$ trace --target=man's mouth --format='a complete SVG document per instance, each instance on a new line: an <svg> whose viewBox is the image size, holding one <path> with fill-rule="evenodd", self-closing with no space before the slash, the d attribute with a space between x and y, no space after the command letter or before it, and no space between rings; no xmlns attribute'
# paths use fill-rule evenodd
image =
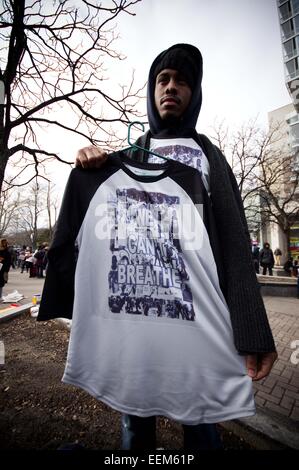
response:
<svg viewBox="0 0 299 470"><path fill-rule="evenodd" d="M179 99L175 97L168 96L161 99L161 104L178 104L180 103Z"/></svg>

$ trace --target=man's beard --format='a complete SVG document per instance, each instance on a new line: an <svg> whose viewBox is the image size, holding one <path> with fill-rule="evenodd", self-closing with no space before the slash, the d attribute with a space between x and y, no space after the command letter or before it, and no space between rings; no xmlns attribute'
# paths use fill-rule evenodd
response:
<svg viewBox="0 0 299 470"><path fill-rule="evenodd" d="M180 125L181 120L181 116L179 117L173 115L168 115L163 120L162 118L163 128L174 128Z"/></svg>

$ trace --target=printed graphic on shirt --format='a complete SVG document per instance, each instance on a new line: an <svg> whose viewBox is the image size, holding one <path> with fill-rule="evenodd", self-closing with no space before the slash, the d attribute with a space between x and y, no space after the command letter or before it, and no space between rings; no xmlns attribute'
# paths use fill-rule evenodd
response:
<svg viewBox="0 0 299 470"><path fill-rule="evenodd" d="M111 267L109 273L109 303L110 311L115 314L129 314L170 318L195 321L192 293L188 282L189 278L183 259L178 230L178 219L177 212L180 200L178 196L169 196L159 192L146 192L131 188L116 190L116 195L108 199L108 211L109 223L112 228L110 241L111 261Z"/></svg>
<svg viewBox="0 0 299 470"><path fill-rule="evenodd" d="M160 155L179 162L198 170L201 176L203 184L209 195L210 195L210 169L208 160L201 147L191 138L161 139L150 138L150 150ZM149 155L148 160L149 163L163 163L164 160L155 155Z"/></svg>
<svg viewBox="0 0 299 470"><path fill-rule="evenodd" d="M188 166L192 167L196 169L202 174L202 157L203 153L200 148L193 148L183 145L175 145L163 146L155 148L155 152L163 156L166 156L171 159L176 160ZM158 157L153 155L150 158L150 163L158 163L162 160Z"/></svg>

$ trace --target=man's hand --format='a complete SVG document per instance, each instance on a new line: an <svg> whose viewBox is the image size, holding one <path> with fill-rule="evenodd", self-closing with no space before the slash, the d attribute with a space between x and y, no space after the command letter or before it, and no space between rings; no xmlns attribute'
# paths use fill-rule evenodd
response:
<svg viewBox="0 0 299 470"><path fill-rule="evenodd" d="M109 155L104 151L97 147L93 146L89 146L83 148L78 151L75 162L75 167L90 168L100 168L107 159Z"/></svg>
<svg viewBox="0 0 299 470"><path fill-rule="evenodd" d="M270 372L275 361L277 360L278 356L276 352L271 352L267 353L264 353L249 355L246 356L246 366L248 371L248 375L252 378L253 381L257 381L267 376Z"/></svg>

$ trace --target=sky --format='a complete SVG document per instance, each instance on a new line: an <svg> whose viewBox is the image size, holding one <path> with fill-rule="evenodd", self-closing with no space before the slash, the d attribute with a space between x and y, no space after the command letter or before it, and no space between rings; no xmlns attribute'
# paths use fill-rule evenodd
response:
<svg viewBox="0 0 299 470"><path fill-rule="evenodd" d="M197 131L210 135L215 120L220 121L224 119L231 128L237 127L255 117L262 127L267 127L267 112L288 104L290 100L285 84L279 24L276 0L144 0L131 8L137 16L121 14L116 21L120 38L115 44L115 48L127 56L126 62L115 61L108 71L113 77L112 82L117 83L120 78L122 83L135 70L136 85L141 86L146 80L151 63L158 54L173 44L181 42L193 44L199 48L203 57L203 103L197 126ZM56 141L63 158L70 161L74 159L78 149L89 144L85 140L72 136L69 140L58 130ZM62 194L70 169L62 164L55 165L48 169L58 191Z"/></svg>
<svg viewBox="0 0 299 470"><path fill-rule="evenodd" d="M176 43L184 42L193 44L200 49L203 57L203 104L198 123L197 129L207 133L215 118L224 119L231 125L237 125L257 116L261 125L267 125L267 112L291 102L285 86L279 24L276 0L145 0L135 7L136 17L125 16L119 24L122 49L127 54L126 68L136 68L136 76L142 81L146 77L153 59L163 50Z"/></svg>

